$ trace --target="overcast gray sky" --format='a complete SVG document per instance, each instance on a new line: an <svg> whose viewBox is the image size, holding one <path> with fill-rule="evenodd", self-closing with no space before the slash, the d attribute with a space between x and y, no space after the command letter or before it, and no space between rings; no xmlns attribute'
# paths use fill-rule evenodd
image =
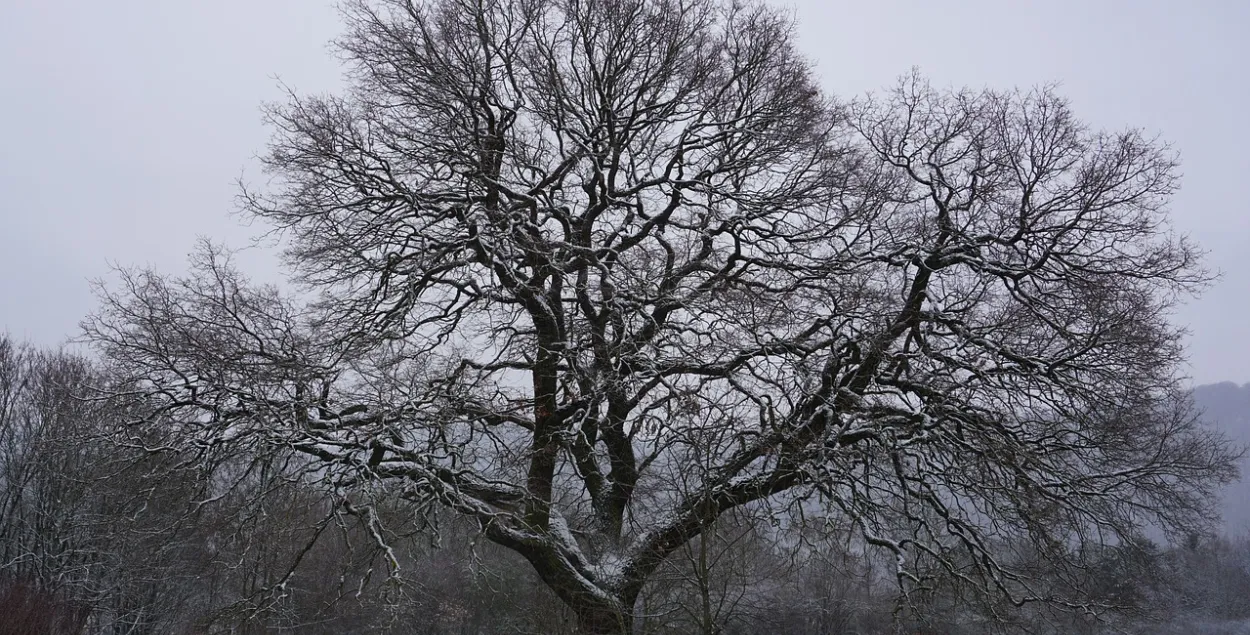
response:
<svg viewBox="0 0 1250 635"><path fill-rule="evenodd" d="M93 301L86 281L107 274L107 263L148 264L178 272L199 234L242 247L253 231L232 218L235 179L249 170L267 140L257 107L281 96L275 77L301 91L326 91L339 85L339 67L326 45L339 29L332 3L324 0L110 0L0 0L0 330L49 345L72 335ZM1176 318L1192 329L1190 373L1198 384L1224 380L1250 383L1250 210L1244 185L1250 183L1250 125L1245 114L1250 101L1250 2L1207 0L943 0L806 0L781 4L795 9L801 46L816 62L827 89L845 98L888 85L914 65L939 85L1008 88L1058 81L1081 117L1102 128L1134 126L1162 134L1182 152L1185 184L1174 205L1175 224L1210 251L1208 264L1225 275L1203 298L1186 306ZM263 270L266 257L256 254L251 264Z"/></svg>

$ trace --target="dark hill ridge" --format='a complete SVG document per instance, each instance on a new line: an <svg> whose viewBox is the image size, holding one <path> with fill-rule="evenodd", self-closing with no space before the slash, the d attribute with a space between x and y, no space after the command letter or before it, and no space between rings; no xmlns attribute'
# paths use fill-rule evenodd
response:
<svg viewBox="0 0 1250 635"><path fill-rule="evenodd" d="M1240 386L1230 382L1197 386L1193 391L1194 400L1207 422L1221 430L1237 443L1250 446L1250 383ZM1223 495L1224 505L1224 532L1232 537L1250 534L1250 457L1242 461L1241 466L1243 477L1241 481L1226 488Z"/></svg>

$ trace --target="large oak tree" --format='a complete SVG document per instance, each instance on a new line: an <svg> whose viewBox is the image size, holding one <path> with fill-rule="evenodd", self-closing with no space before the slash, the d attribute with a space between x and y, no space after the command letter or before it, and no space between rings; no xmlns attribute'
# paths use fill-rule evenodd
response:
<svg viewBox="0 0 1250 635"><path fill-rule="evenodd" d="M1169 231L1166 205L1177 185L1176 160L1169 148L1136 131L1106 133L1086 128L1051 90L944 92L913 76L880 95L842 104L821 92L809 63L796 53L788 18L761 4L697 0L352 0L339 50L351 67L343 96L295 96L267 111L275 134L264 160L273 182L243 193L244 212L272 226L283 243L298 299L246 281L220 249L204 247L186 278L132 270L101 291L102 308L85 326L103 353L157 406L153 419L191 447L302 454L307 476L338 493L385 551L389 535L372 502L442 506L475 520L486 538L518 552L575 612L585 633L629 633L636 597L663 561L728 511L747 505L834 515L897 559L901 589L920 587L934 570L1015 600L1082 601L1033 588L1025 567L999 548L1023 539L1053 563L1077 557L1086 542L1113 543L1147 523L1185 529L1206 519L1212 484L1230 477L1232 452L1195 422L1179 396L1180 332L1168 323L1169 309L1207 280L1194 247Z"/></svg>

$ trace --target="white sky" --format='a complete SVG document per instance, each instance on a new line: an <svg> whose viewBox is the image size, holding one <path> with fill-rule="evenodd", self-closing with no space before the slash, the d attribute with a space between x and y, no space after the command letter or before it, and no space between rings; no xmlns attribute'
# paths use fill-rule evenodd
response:
<svg viewBox="0 0 1250 635"><path fill-rule="evenodd" d="M1 0L0 5L0 330L49 345L76 333L78 320L93 307L87 279L107 275L107 263L148 264L179 272L197 236L204 235L241 247L252 233L232 216L235 179L249 170L268 137L259 119L259 103L282 98L275 77L302 92L325 91L339 85L339 67L326 44L339 30L337 14L326 0L219 0L212 2L141 0ZM800 46L816 61L826 88L845 99L887 85L914 65L940 85L1006 88L1058 81L1081 117L1101 128L1142 127L1171 141L1181 151L1185 181L1173 207L1175 224L1209 250L1208 264L1225 275L1203 298L1185 307L1176 318L1191 328L1191 373L1198 384L1224 380L1250 382L1250 255L1250 215L1242 185L1250 182L1250 125L1243 114L1250 101L1250 3L1237 0L858 0L790 2L798 21ZM259 271L269 270L264 253L248 257Z"/></svg>

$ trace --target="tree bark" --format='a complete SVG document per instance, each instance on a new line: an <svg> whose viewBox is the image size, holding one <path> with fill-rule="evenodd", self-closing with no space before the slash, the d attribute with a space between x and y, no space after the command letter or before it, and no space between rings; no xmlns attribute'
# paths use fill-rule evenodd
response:
<svg viewBox="0 0 1250 635"><path fill-rule="evenodd" d="M603 605L572 607L578 619L578 632L582 635L630 635L632 631L632 615Z"/></svg>

